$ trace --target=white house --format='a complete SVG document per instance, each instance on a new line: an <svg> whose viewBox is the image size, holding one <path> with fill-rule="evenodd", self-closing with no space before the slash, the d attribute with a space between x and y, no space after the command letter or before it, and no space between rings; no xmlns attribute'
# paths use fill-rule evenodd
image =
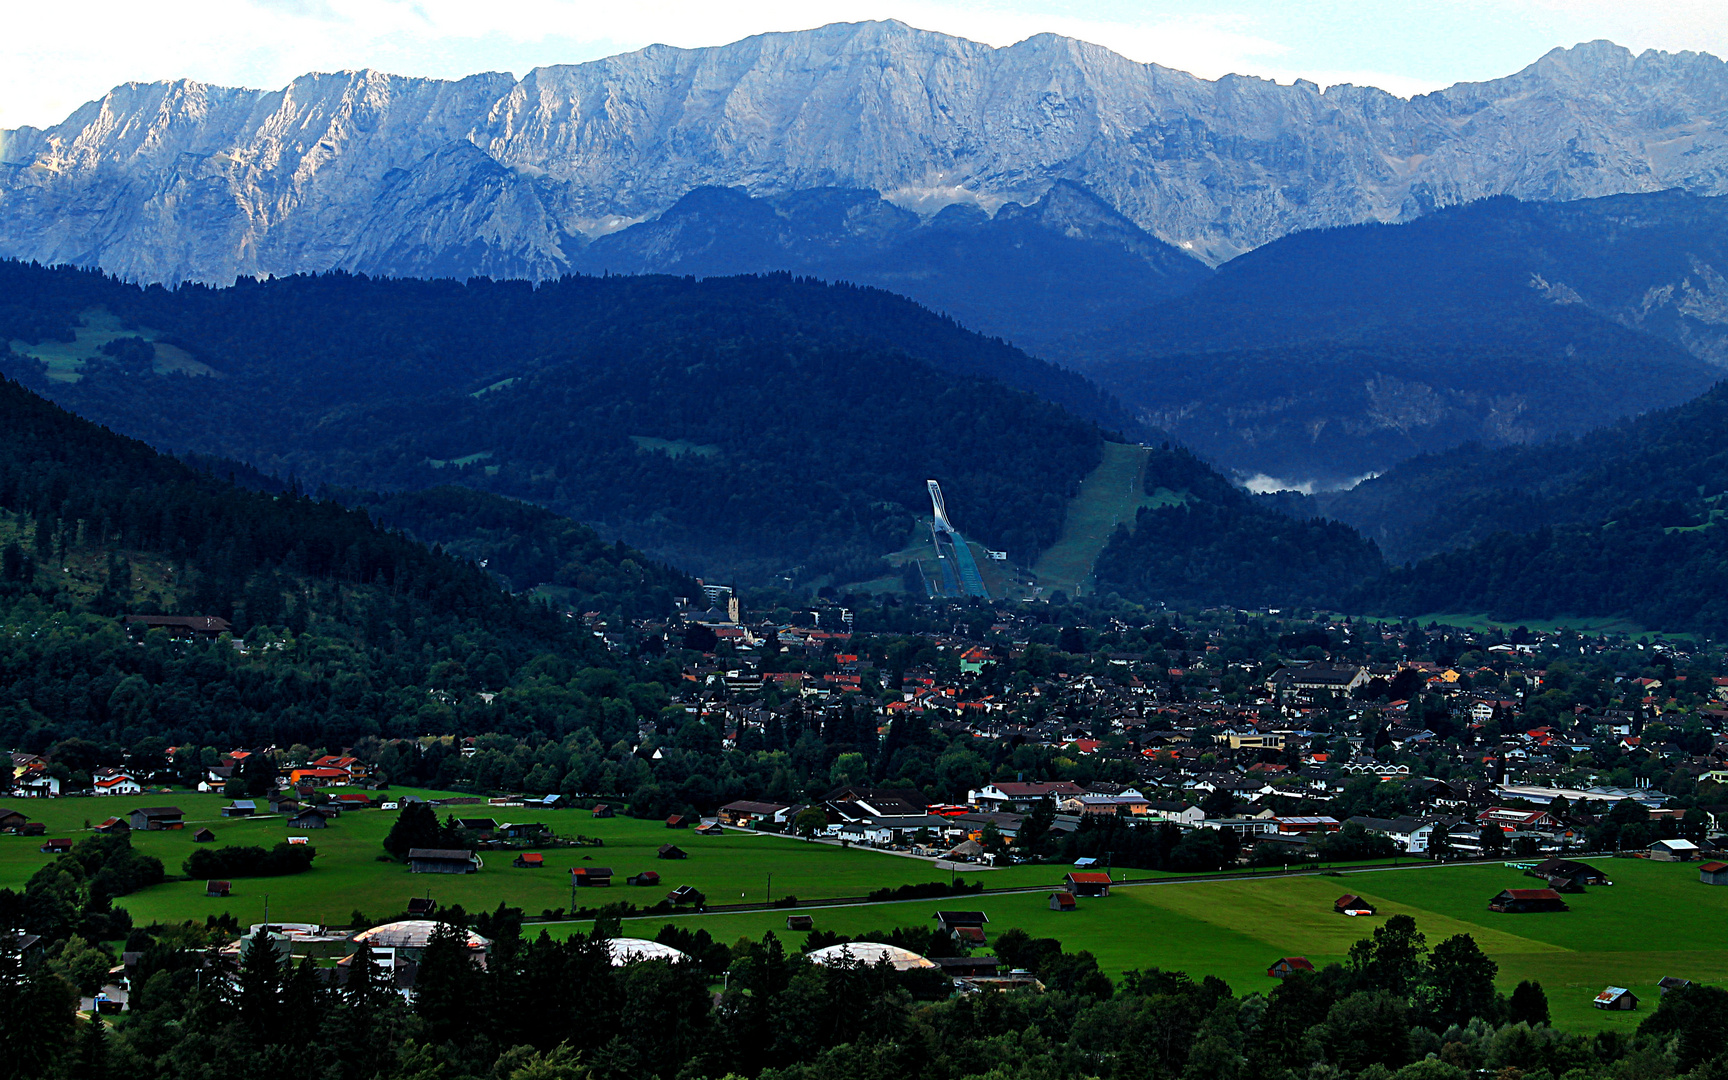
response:
<svg viewBox="0 0 1728 1080"><path fill-rule="evenodd" d="M134 795L142 793L143 788L130 774L114 770L103 770L96 775L93 786L93 794L98 796L119 795Z"/></svg>

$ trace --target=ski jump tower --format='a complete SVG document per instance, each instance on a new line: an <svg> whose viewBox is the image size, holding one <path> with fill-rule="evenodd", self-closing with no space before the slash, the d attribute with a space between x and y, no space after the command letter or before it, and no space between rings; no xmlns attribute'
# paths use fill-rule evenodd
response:
<svg viewBox="0 0 1728 1080"><path fill-rule="evenodd" d="M940 595L954 597L965 596L989 599L989 594L967 542L952 525L947 516L943 497L938 481L930 479L927 484L933 507L932 536L941 568L942 578Z"/></svg>

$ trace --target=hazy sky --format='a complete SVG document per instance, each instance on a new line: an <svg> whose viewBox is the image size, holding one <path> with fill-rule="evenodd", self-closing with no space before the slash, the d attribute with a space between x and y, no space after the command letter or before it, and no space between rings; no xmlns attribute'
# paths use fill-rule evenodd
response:
<svg viewBox="0 0 1728 1080"><path fill-rule="evenodd" d="M48 0L6 0L7 16L0 24L0 127L52 124L117 83L189 77L213 83L273 88L306 71L369 67L404 74L451 77L492 69L522 74L538 65L577 62L660 43L689 47L721 44L763 31L802 29L830 22L890 18L1000 46L1046 31L1081 37L1129 56L1211 77L1233 72L1276 78L1373 84L1403 95L1511 73L1553 47L1604 37L1634 49L1701 50L1728 57L1728 0L1097 0L1088 4L1050 0L612 0Z"/></svg>

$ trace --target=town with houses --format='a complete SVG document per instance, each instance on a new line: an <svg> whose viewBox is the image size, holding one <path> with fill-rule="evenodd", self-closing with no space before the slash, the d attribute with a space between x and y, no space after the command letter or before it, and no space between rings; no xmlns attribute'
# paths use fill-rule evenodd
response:
<svg viewBox="0 0 1728 1080"><path fill-rule="evenodd" d="M842 713L875 737L872 772L832 785L819 769L804 790L672 807L672 816L715 827L764 829L954 862L997 864L1055 857L1061 837L1107 823L1215 831L1228 839L1226 862L1274 866L1390 855L1420 858L1547 857L1582 851L1636 851L1654 858L1694 858L1728 836L1728 678L1683 645L1556 633L1463 630L1277 618L1278 613L1212 612L1178 622L1064 628L988 607L946 633L895 634L855 630L855 612L828 604L782 622L745 623L731 590L709 588L709 608L667 625L637 623L620 635L590 612L588 621L619 648L651 641L683 674L670 708L716 732L723 753L772 751L795 723L831 741ZM181 786L269 797L272 812L318 814L389 803L389 777L363 749L313 755L305 748L166 748L160 758L104 764L83 777L47 756L12 754L15 798L134 795ZM936 747L977 747L991 774L966 782L909 783L883 755L895 744L895 729L920 731ZM572 790L568 782L476 790L452 801L631 808L630 790ZM654 770L673 741L668 723L644 725L632 754ZM494 735L423 736L472 758ZM1029 819L1043 847L1021 842Z"/></svg>

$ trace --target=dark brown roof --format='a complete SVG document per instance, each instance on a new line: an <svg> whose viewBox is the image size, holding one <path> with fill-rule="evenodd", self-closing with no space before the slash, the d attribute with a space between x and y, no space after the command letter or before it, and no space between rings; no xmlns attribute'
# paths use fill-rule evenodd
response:
<svg viewBox="0 0 1728 1080"><path fill-rule="evenodd" d="M439 849L411 848L408 854L409 859L472 861L472 853L463 849Z"/></svg>
<svg viewBox="0 0 1728 1080"><path fill-rule="evenodd" d="M199 632L219 634L231 630L229 622L219 617L181 616L158 616L130 614L123 617L124 622L131 624L141 624L147 627L180 628Z"/></svg>

